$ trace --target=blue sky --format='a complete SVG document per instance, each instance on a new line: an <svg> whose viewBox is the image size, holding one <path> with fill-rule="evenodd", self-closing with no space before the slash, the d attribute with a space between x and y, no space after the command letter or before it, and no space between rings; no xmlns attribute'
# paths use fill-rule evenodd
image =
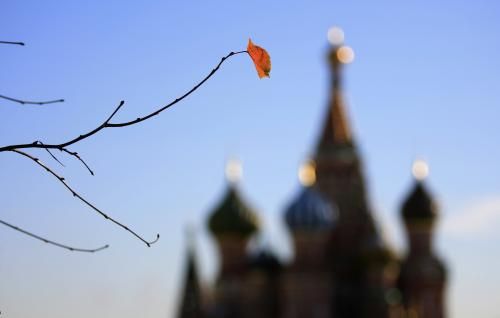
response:
<svg viewBox="0 0 500 318"><path fill-rule="evenodd" d="M71 148L85 156L97 174L93 178L72 159L64 157L65 169L45 158L89 199L145 236L163 235L157 245L148 249L127 233L102 219L67 193L62 186L26 159L7 153L0 154L1 219L69 244L91 248L108 242L112 248L94 255L71 253L34 241L7 228L0 228L0 276L0 310L10 317L168 317L175 308L184 257L186 223L197 228L198 251L205 281L213 278L217 264L214 246L204 228L206 216L225 190L224 165L229 157L238 157L244 163L244 177L239 187L265 220L265 240L288 256L286 231L280 221L283 208L297 192L296 168L313 150L328 96L328 73L325 57L327 48L326 33L331 25L340 25L357 58L345 70L345 92L350 120L363 155L371 201L380 224L395 249L404 249L397 209L411 184L410 165L417 156L429 161L431 172L428 182L441 207L436 248L450 266L449 309L451 317L498 317L500 312L495 303L500 290L500 256L495 252L500 242L500 181L499 108L500 4L495 1L349 1L224 2L110 1L1 1L0 39L26 42L26 47L0 46L0 94L35 100L66 98L66 103L31 108L0 100L0 145L37 140L60 142L99 125L122 99L127 102L118 119L133 119L181 95L214 67L227 52L245 49L248 36L271 53L273 67L270 79L259 80L248 56L235 56L199 91L158 118L133 127L106 131Z"/></svg>

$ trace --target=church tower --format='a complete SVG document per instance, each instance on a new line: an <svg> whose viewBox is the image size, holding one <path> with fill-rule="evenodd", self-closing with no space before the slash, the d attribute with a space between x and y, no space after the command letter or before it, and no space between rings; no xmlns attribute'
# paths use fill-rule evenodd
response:
<svg viewBox="0 0 500 318"><path fill-rule="evenodd" d="M315 161L317 165L317 188L330 202L334 202L338 209L338 222L332 230L332 237L329 251L331 266L334 272L334 286L333 305L335 317L387 317L387 304L385 300L385 293L395 278L387 277L386 267L395 261L394 257L383 241L375 224L367 198L361 160L348 120L343 94L342 68L353 60L354 54L350 47L343 45L343 31L337 28L329 29L328 36L331 46L327 55L331 73L330 86L330 95L325 119L315 154Z"/></svg>
<svg viewBox="0 0 500 318"><path fill-rule="evenodd" d="M401 216L405 226L408 245L408 253L402 264L399 281L399 285L403 298L403 303L408 317L442 318L446 316L445 305L446 268L442 262L436 255L433 249L434 230L438 211L433 198L426 188L423 181L427 172L427 165L421 161L417 161L414 165L414 173L417 180L401 208Z"/></svg>
<svg viewBox="0 0 500 318"><path fill-rule="evenodd" d="M299 195L292 202L285 211L285 221L292 235L295 257L289 269L283 274L282 283L282 303L287 304L283 311L282 317L287 318L327 318L332 317L333 313L331 303L333 296L333 280L332 271L328 261L328 244L330 240L331 230L335 224L337 213L336 206L326 200L315 188L315 165L311 162L302 167L299 173L299 177L302 184Z"/></svg>
<svg viewBox="0 0 500 318"><path fill-rule="evenodd" d="M338 205L341 222L356 222L371 223L371 217L367 215L368 211L366 199L364 179L362 173L362 165L347 117L343 94L343 83L342 70L344 65L349 63L354 59L354 54L351 48L341 45L343 40L343 32L337 28L333 28L328 32L331 45L328 54L328 60L331 72L329 101L322 129L317 146L314 161L316 162L317 184L319 190Z"/></svg>
<svg viewBox="0 0 500 318"><path fill-rule="evenodd" d="M244 308L243 303L245 290L245 275L248 270L247 246L249 238L259 229L259 221L256 214L242 199L236 184L236 182L239 177L241 167L236 162L230 162L226 168L226 172L229 182L228 187L224 196L213 211L208 220L208 227L211 233L215 238L219 249L220 269L219 275L216 284L215 301L216 305L214 309L213 316L222 318L229 317L243 317Z"/></svg>

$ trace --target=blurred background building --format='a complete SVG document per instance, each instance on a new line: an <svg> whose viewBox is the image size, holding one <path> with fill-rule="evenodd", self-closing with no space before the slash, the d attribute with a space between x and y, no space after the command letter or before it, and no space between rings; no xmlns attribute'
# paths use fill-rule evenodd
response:
<svg viewBox="0 0 500 318"><path fill-rule="evenodd" d="M241 196L236 181L239 170L233 163L228 168L228 185L223 198L208 216L207 225L218 246L220 266L215 286L202 287L199 282L193 243L189 247L184 280L177 316L181 318L196 317L285 317L289 318L314 317L347 317L440 318L446 316L446 267L433 250L434 224L438 216L432 195L425 187L424 180L427 174L427 164L417 160L412 168L415 180L412 190L403 198L400 213L407 239L406 254L397 256L384 240L367 198L362 161L347 118L342 89L342 67L354 60L353 50L343 44L343 31L333 27L327 35L331 46L328 53L328 62L331 73L331 87L329 100L312 160L303 165L299 173L302 188L297 196L282 213L293 240L294 259L286 264L266 246L249 253L247 246L250 239L259 232L259 216Z"/></svg>

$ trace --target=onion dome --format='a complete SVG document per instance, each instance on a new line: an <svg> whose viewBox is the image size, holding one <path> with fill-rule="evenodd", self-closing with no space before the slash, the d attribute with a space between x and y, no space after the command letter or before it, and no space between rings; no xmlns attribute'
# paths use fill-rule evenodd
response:
<svg viewBox="0 0 500 318"><path fill-rule="evenodd" d="M299 196L290 204L285 213L285 220L289 228L294 231L299 230L315 231L329 228L333 225L337 212L330 203L323 198L321 194L311 187L303 187Z"/></svg>
<svg viewBox="0 0 500 318"><path fill-rule="evenodd" d="M254 233L259 227L259 222L256 213L243 202L234 186L230 185L226 194L222 200L213 211L208 221L208 226L210 230L215 236L224 235L235 235L245 237L247 237Z"/></svg>
<svg viewBox="0 0 500 318"><path fill-rule="evenodd" d="M404 202L402 206L402 216L405 221L431 221L435 218L437 213L437 209L435 204L432 198L425 188L422 182L417 181L413 189L407 198Z"/></svg>

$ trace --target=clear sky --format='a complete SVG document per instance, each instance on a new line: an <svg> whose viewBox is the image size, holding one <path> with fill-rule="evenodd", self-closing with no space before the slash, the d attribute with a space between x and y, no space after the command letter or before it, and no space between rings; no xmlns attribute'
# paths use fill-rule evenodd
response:
<svg viewBox="0 0 500 318"><path fill-rule="evenodd" d="M0 145L35 141L60 142L100 125L122 98L127 102L118 119L133 119L176 98L207 74L227 52L245 49L248 36L271 53L273 67L270 79L259 80L248 56L235 56L199 91L161 116L137 126L103 132L71 148L84 156L97 174L92 178L75 160L61 156L67 167L60 167L43 152L34 152L64 175L85 197L147 237L163 236L151 249L99 216L68 194L62 185L26 159L11 153L0 153L0 218L61 242L89 248L109 243L112 248L93 255L72 253L35 241L5 227L0 227L0 311L7 317L168 317L174 314L186 244L184 230L191 223L197 231L198 253L205 281L212 280L217 267L214 245L205 229L206 216L225 190L224 165L228 157L238 157L244 164L244 177L239 187L265 220L265 239L285 257L289 256L287 234L281 222L282 209L297 192L296 168L312 151L328 96L328 73L325 60L327 28L340 25L357 57L345 70L348 111L364 160L371 199L378 221L395 250L405 249L397 209L412 183L410 165L417 156L429 161L431 172L428 183L440 205L441 220L437 237L437 249L450 268L449 305L450 317L499 317L500 273L500 231L500 134L497 121L500 117L500 3L496 1L140 1L6 1L0 1L0 40L25 41L27 46L0 46L0 94L34 100L65 98L68 102L44 106L23 106L0 99Z"/></svg>

